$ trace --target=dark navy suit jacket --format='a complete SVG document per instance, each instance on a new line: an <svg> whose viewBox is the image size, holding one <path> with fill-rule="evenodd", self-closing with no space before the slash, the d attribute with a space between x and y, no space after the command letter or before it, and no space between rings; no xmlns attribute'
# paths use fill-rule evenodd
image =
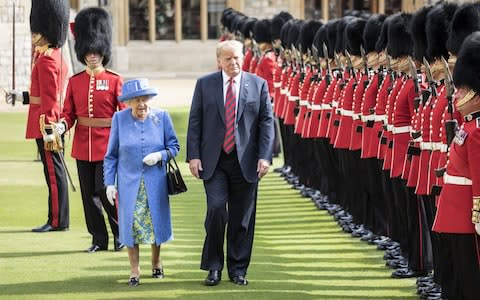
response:
<svg viewBox="0 0 480 300"><path fill-rule="evenodd" d="M268 90L267 81L253 74L246 72L242 72L240 84L235 133L236 148L240 166L245 180L252 183L258 181L257 168L258 159L272 160L272 147L274 135L274 127L271 103ZM211 177L217 165L222 150L222 146L225 133L225 122L222 72L218 71L204 76L197 80L191 106L187 136L187 162L193 159L201 159L203 170L200 174L201 179L207 180Z"/></svg>

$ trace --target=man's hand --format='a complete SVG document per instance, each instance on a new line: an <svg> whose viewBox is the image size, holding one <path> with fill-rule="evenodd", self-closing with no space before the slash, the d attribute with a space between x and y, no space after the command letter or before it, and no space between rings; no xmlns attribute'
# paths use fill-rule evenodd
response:
<svg viewBox="0 0 480 300"><path fill-rule="evenodd" d="M270 164L269 161L268 161L264 159L259 159L258 161L257 168L258 178L260 178L260 179L268 173L269 168Z"/></svg>
<svg viewBox="0 0 480 300"><path fill-rule="evenodd" d="M43 141L46 143L53 143L51 142L55 141L55 137L54 134L46 134L44 135L43 136Z"/></svg>
<svg viewBox="0 0 480 300"><path fill-rule="evenodd" d="M143 162L149 166L152 166L156 164L160 161L161 161L162 157L162 156L161 152L154 152L147 155L143 158Z"/></svg>
<svg viewBox="0 0 480 300"><path fill-rule="evenodd" d="M189 167L191 174L197 178L197 179L200 178L199 172L202 171L203 171L202 164L200 159L193 159L189 161Z"/></svg>
<svg viewBox="0 0 480 300"><path fill-rule="evenodd" d="M476 223L475 225L475 229L477 234L480 235L480 223Z"/></svg>
<svg viewBox="0 0 480 300"><path fill-rule="evenodd" d="M114 185L108 185L106 188L106 195L107 199L112 206L114 206L114 200L116 197L117 191Z"/></svg>
<svg viewBox="0 0 480 300"><path fill-rule="evenodd" d="M59 123L55 123L54 128L58 135L61 136L66 130L66 128L65 123L61 122L57 122Z"/></svg>

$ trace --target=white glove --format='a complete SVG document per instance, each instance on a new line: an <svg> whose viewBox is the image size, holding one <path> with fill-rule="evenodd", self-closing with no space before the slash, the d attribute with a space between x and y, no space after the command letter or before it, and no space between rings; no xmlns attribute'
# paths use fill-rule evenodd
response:
<svg viewBox="0 0 480 300"><path fill-rule="evenodd" d="M52 142L56 139L55 138L54 134L46 134L48 135L43 135L43 141L46 143Z"/></svg>
<svg viewBox="0 0 480 300"><path fill-rule="evenodd" d="M153 166L154 165L160 161L161 161L162 157L162 156L161 152L154 152L147 155L143 158L143 162L149 166Z"/></svg>
<svg viewBox="0 0 480 300"><path fill-rule="evenodd" d="M475 229L477 234L480 235L480 223L476 223L475 225Z"/></svg>
<svg viewBox="0 0 480 300"><path fill-rule="evenodd" d="M54 127L55 127L56 132L61 136L66 130L66 128L65 123L61 122L57 123L56 123Z"/></svg>
<svg viewBox="0 0 480 300"><path fill-rule="evenodd" d="M106 188L106 196L109 202L113 207L114 205L114 200L116 197L117 191L114 185L108 185Z"/></svg>

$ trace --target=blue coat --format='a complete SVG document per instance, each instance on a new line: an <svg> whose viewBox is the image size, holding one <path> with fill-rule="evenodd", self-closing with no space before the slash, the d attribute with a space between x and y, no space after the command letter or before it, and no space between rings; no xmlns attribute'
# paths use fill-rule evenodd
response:
<svg viewBox="0 0 480 300"><path fill-rule="evenodd" d="M106 186L117 183L118 195L118 210L120 241L129 247L134 247L134 240L132 230L135 206L141 178L143 176L154 229L155 239L157 245L173 239L169 201L166 180L166 170L167 148L175 157L179 150L179 145L170 116L166 111L151 108L149 115L144 121L134 119L131 108L122 111L116 112L113 117L107 152L104 161L104 181ZM145 165L142 160L147 154L158 151L162 152L162 162L152 166Z"/></svg>

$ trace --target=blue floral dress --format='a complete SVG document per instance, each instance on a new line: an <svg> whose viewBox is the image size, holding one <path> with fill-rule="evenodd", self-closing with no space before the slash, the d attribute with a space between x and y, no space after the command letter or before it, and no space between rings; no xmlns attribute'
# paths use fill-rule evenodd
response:
<svg viewBox="0 0 480 300"><path fill-rule="evenodd" d="M155 239L152 220L148 203L147 198L143 176L142 176L138 193L135 206L133 228L133 233L135 244L155 244Z"/></svg>

